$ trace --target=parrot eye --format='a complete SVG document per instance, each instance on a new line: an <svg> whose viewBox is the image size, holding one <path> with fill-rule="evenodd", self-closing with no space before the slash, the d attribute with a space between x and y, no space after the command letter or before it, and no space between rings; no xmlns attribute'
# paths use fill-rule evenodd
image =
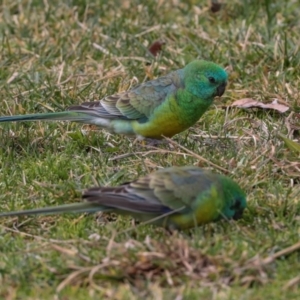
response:
<svg viewBox="0 0 300 300"><path fill-rule="evenodd" d="M208 77L208 79L210 82L211 83L216 83L216 79L213 77Z"/></svg>

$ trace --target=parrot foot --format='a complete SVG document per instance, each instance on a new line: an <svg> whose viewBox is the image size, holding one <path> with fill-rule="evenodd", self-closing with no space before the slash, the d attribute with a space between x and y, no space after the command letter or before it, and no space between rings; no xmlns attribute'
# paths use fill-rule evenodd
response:
<svg viewBox="0 0 300 300"><path fill-rule="evenodd" d="M146 147L148 146L153 147L157 147L162 145L166 145L169 143L166 140L162 139L163 140L149 138L145 138L141 139L138 137L133 141L133 145L134 145L139 141L141 145Z"/></svg>

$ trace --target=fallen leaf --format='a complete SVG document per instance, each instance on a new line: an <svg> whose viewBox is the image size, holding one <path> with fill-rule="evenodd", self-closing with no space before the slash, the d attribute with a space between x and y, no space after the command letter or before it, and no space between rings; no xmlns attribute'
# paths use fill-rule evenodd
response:
<svg viewBox="0 0 300 300"><path fill-rule="evenodd" d="M155 41L150 45L148 49L151 54L156 57L159 53L160 52L162 51L162 46L166 44L166 42L162 40L157 40Z"/></svg>
<svg viewBox="0 0 300 300"><path fill-rule="evenodd" d="M276 134L282 139L287 147L288 148L292 151L300 154L300 144L286 137L280 133Z"/></svg>
<svg viewBox="0 0 300 300"><path fill-rule="evenodd" d="M266 103L268 104L263 103L251 98L242 98L244 99L236 100L229 106L232 107L250 108L254 107L266 109L271 109L281 112L279 113L283 113L289 110L289 107L285 105L281 104L278 103L277 99L276 99L271 103Z"/></svg>

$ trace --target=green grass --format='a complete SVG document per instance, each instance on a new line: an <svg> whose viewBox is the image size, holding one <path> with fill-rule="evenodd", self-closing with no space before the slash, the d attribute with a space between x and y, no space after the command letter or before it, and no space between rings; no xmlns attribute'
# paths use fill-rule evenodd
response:
<svg viewBox="0 0 300 300"><path fill-rule="evenodd" d="M193 128L174 137L172 145L160 145L157 150L134 142L133 138L113 135L101 130L91 131L89 127L68 123L24 123L0 124L0 211L32 208L78 201L83 189L96 185L117 185L163 167L194 164L220 172L217 166L227 169L231 175L246 191L249 205L242 219L237 222L221 222L184 232L169 233L150 225L135 225L131 219L112 215L74 215L9 218L0 220L0 298L7 299L284 299L295 299L299 296L300 248L288 249L299 242L300 231L300 154L287 148L277 133L282 133L299 142L300 118L299 68L300 64L300 10L298 1L228 1L218 13L210 13L208 1L26 1L6 0L1 3L0 22L0 58L1 115L19 114L61 110L69 105L97 99L182 67L192 59L201 58L211 60L226 67L230 75L227 91ZM291 107L284 115L271 110L226 108L232 101L247 97L268 103L275 98ZM157 59L152 58L146 49L156 39L164 39L167 43ZM212 162L216 168L201 160L199 155Z"/></svg>

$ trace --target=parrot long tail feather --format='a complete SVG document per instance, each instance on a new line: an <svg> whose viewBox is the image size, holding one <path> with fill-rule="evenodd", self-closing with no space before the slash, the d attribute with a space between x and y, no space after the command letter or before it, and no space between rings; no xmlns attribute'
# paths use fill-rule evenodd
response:
<svg viewBox="0 0 300 300"><path fill-rule="evenodd" d="M83 112L69 111L63 111L65 112L44 113L35 114L23 115L10 116L0 117L0 123L4 122L25 121L38 121L42 120L71 121L84 122L88 123L88 120L92 119L95 117L89 113Z"/></svg>
<svg viewBox="0 0 300 300"><path fill-rule="evenodd" d="M18 211L2 212L0 213L0 217L14 216L29 215L50 214L72 213L97 212L95 211L110 211L111 209L100 206L94 203L91 203L85 202L83 203L79 203L67 204L58 206L48 207L33 209Z"/></svg>

